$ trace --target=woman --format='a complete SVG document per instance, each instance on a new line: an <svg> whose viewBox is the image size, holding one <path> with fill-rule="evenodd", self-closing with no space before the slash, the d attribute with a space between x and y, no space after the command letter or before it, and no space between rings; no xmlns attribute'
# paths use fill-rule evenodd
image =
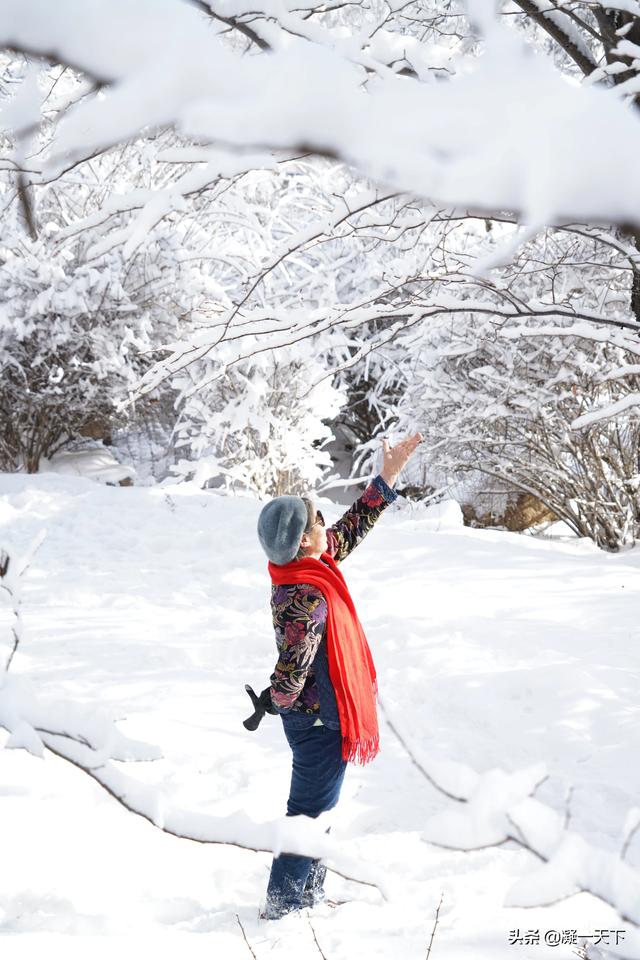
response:
<svg viewBox="0 0 640 960"><path fill-rule="evenodd" d="M393 448L383 439L383 469L334 527L326 529L322 515L306 498L284 496L273 499L262 509L258 523L258 536L270 562L268 567L272 582L271 604L279 658L268 689L260 696L263 702L281 715L284 731L293 755L292 778L286 814L315 817L336 805L348 762L367 763L375 757L379 749L376 703L376 675L368 645L338 564L362 541L388 504L397 499L393 487L400 472L424 438L418 432ZM263 917L273 919L323 900L326 868L308 857L286 854L273 859Z"/></svg>

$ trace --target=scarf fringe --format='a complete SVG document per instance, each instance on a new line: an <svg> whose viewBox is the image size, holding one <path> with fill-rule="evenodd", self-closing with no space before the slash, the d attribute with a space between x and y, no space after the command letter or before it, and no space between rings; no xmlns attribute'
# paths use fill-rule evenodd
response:
<svg viewBox="0 0 640 960"><path fill-rule="evenodd" d="M379 741L379 735L367 740L351 740L347 737L342 737L342 759L352 763L364 765L374 759L378 753L380 748Z"/></svg>

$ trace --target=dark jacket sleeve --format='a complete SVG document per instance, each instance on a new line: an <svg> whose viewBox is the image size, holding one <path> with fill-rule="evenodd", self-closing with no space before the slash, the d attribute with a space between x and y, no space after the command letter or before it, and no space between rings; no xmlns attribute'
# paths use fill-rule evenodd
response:
<svg viewBox="0 0 640 960"><path fill-rule="evenodd" d="M286 712L292 707L300 695L322 638L327 616L327 603L319 588L307 583L273 588L272 607L276 641L279 657L274 672L271 677L271 699L274 707L280 712Z"/></svg>
<svg viewBox="0 0 640 960"><path fill-rule="evenodd" d="M378 474L361 495L352 505L335 525L327 529L328 552L338 564L345 559L349 554L364 538L374 525L386 507L398 497L395 492Z"/></svg>

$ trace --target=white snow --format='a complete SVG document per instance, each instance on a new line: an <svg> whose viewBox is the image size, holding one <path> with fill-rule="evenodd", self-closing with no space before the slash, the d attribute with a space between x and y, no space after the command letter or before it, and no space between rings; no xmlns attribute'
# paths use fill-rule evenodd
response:
<svg viewBox="0 0 640 960"><path fill-rule="evenodd" d="M452 506L391 509L343 567L374 653L380 683L382 752L372 765L349 769L329 837L354 864L374 865L385 878L387 901L373 888L328 875L328 894L351 903L274 923L258 923L271 855L175 838L122 808L94 779L46 750L41 759L22 749L0 750L0 928L2 957L171 956L248 958L237 914L258 958L317 954L309 919L327 958L425 956L441 894L443 898L432 950L433 960L574 957L575 946L509 945L509 931L626 929L619 956L639 956L631 925L588 893L543 908L534 905L546 891L566 894L570 878L616 884L629 909L640 860L640 835L633 836L620 869L605 872L635 825L640 788L637 595L640 584L640 555L634 550L612 556L579 539L556 541L463 527ZM226 818L230 832L251 821L260 837L282 816L288 791L290 755L277 718L268 717L253 735L241 726L251 707L242 685L265 686L275 661L265 564L255 533L259 501L198 491L192 485L118 488L74 476L0 475L0 547L17 557L44 527L48 531L22 580L23 638L10 670L14 709L26 702L29 688L43 716L75 724L93 717L91 729L103 757L124 756L132 742L137 762L110 761L112 771L155 802L155 823L183 816L190 831ZM466 838L444 833L463 812L471 847L474 826L494 821L498 840L507 809L525 833L555 851L547 868L513 843L465 852L445 847ZM389 721L408 743L417 761L467 805L446 798L429 784L392 730ZM3 593L0 608L1 661L10 642L11 603ZM20 726L12 738L0 731L0 745L28 745L30 730ZM571 839L559 843L569 789ZM322 499L322 512L332 522L343 509Z"/></svg>
<svg viewBox="0 0 640 960"><path fill-rule="evenodd" d="M68 111L55 134L42 172L48 177L98 149L131 139L145 129L171 125L189 139L235 147L296 149L301 143L323 153L330 151L378 182L449 205L518 211L526 223L547 223L555 219L636 222L640 205L636 160L640 146L640 123L623 99L638 89L636 77L610 91L564 78L543 53L533 51L494 17L493 4L468 4L471 19L483 28L484 55L463 60L458 75L444 82L424 83L397 75L361 48L358 37L334 35L291 13L286 4L277 3L275 50L267 55L243 57L220 43L221 21L205 21L195 5L167 0L95 0L89 5L72 0L58 0L54 8L44 0L4 0L0 43L37 55L51 55L107 85L100 95L83 99ZM428 59L438 68L442 59L436 52L422 49L418 62ZM372 73L363 91L364 69Z"/></svg>
<svg viewBox="0 0 640 960"><path fill-rule="evenodd" d="M136 476L135 468L129 465L119 463L108 449L101 445L94 445L85 449L75 450L64 450L55 454L49 459L43 458L40 463L40 471L85 477L106 483L116 484Z"/></svg>

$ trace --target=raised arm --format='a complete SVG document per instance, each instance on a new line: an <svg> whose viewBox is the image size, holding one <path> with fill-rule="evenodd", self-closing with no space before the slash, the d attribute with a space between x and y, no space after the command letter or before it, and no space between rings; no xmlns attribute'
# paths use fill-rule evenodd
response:
<svg viewBox="0 0 640 960"><path fill-rule="evenodd" d="M418 432L391 448L386 438L382 439L383 457L383 468L360 497L334 526L327 530L327 551L338 564L361 542L389 503L393 502L397 496L393 488L400 472L423 440L422 435Z"/></svg>
<svg viewBox="0 0 640 960"><path fill-rule="evenodd" d="M374 525L386 507L397 498L397 493L378 475L368 486L364 492L332 527L327 529L327 551L338 564L361 542Z"/></svg>

